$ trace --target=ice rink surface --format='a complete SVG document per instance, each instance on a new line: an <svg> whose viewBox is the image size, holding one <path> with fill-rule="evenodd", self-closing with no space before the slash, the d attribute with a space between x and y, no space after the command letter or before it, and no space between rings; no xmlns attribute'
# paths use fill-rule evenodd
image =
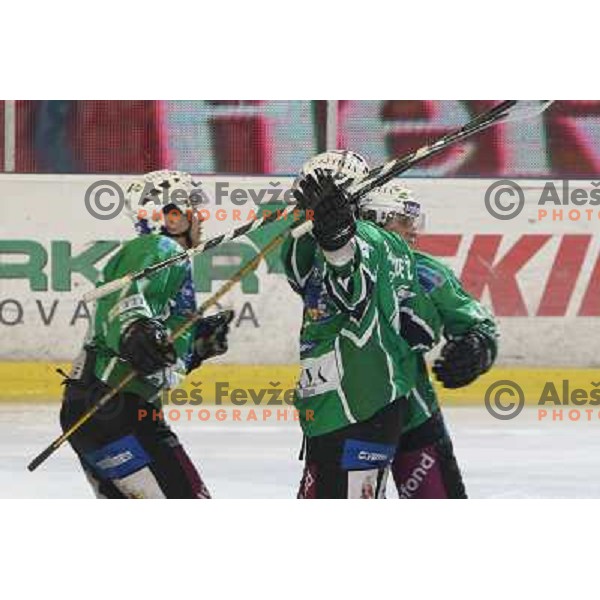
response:
<svg viewBox="0 0 600 600"><path fill-rule="evenodd" d="M600 421L596 412L593 421L562 421L538 420L537 409L527 408L512 421L497 421L482 407L453 407L445 410L446 418L454 439L457 455L463 470L468 493L472 498L600 498ZM301 440L298 422L269 420L262 422L234 421L230 418L220 422L213 418L207 421L180 421L173 426L215 498L294 498L301 473L301 462L297 459ZM26 464L58 435L58 404L0 404L0 498L92 498L91 491L70 448L66 444L32 474L26 470ZM388 497L395 497L391 483L388 487ZM230 416L232 408L225 408Z"/></svg>

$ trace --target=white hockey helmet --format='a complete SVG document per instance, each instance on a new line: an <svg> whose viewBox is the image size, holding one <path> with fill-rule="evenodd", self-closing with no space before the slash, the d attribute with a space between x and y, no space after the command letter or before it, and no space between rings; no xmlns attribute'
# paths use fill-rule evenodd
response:
<svg viewBox="0 0 600 600"><path fill-rule="evenodd" d="M318 169L331 172L335 180L342 183L350 180L363 179L369 172L369 167L366 160L361 156L353 151L345 150L332 150L317 155L305 162L294 184L295 188L300 180L308 174L312 174Z"/></svg>
<svg viewBox="0 0 600 600"><path fill-rule="evenodd" d="M162 224L161 212L165 214L176 208L183 212L190 209L195 210L205 201L205 194L194 181L189 173L169 170L158 170L146 174L141 178L130 183L125 189L125 202L126 212L133 221L138 233L153 233L161 230Z"/></svg>
<svg viewBox="0 0 600 600"><path fill-rule="evenodd" d="M403 184L392 181L368 193L364 198L359 201L359 218L373 222L378 225L383 227L393 218L400 217L411 221L418 230L423 229L425 216L422 210L421 204L414 196L411 190Z"/></svg>

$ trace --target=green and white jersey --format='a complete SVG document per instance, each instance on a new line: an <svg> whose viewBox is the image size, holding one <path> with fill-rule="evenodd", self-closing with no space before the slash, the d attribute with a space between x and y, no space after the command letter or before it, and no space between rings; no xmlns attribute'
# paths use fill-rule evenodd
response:
<svg viewBox="0 0 600 600"><path fill-rule="evenodd" d="M432 301L440 317L443 334L447 339L460 336L475 329L487 336L491 340L494 360L497 352L498 331L494 317L491 312L465 290L452 270L442 262L426 253L415 251L417 274L420 286ZM410 394L413 402L409 403L409 416L403 431L408 431L420 425L432 414L439 410L439 402L428 372L424 359L420 359L418 366L416 385Z"/></svg>
<svg viewBox="0 0 600 600"><path fill-rule="evenodd" d="M312 235L308 234L298 239L287 239L282 250L285 269L290 285L303 298L304 306L300 343L301 375L296 392L296 403L304 432L308 436L321 435L367 419L391 402L406 395L416 384L415 376L418 353L429 350L438 340L439 318L431 300L422 291L418 283L414 255L403 239L368 222L358 221L353 259L340 268L328 262Z"/></svg>
<svg viewBox="0 0 600 600"><path fill-rule="evenodd" d="M96 354L95 375L113 388L131 371L130 365L118 357L119 346L122 333L134 321L142 317L158 318L165 324L170 334L197 310L190 263L186 260L159 271L149 277L134 282L127 287L98 300L91 327L86 337L86 345L92 345ZM128 242L113 256L104 269L102 279L97 285L114 280L127 274L138 271L182 252L182 248L173 240L166 236L147 233ZM187 373L187 364L191 357L194 328L191 328L174 342L177 358L176 365L147 377L138 376L124 389L149 399L157 394L161 388L176 386ZM78 363L74 362L74 372Z"/></svg>

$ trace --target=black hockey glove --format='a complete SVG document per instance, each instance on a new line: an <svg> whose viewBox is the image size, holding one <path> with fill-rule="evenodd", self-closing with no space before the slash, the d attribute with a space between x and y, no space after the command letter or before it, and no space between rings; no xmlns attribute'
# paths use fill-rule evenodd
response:
<svg viewBox="0 0 600 600"><path fill-rule="evenodd" d="M160 320L148 318L142 318L129 325L121 337L119 351L120 355L131 363L136 370L145 375L149 375L176 362L176 354L173 345L169 342L167 329Z"/></svg>
<svg viewBox="0 0 600 600"><path fill-rule="evenodd" d="M188 368L188 372L199 367L202 362L212 357L226 353L228 349L228 343L227 336L229 332L229 326L234 316L234 312L230 310L226 310L202 319L198 322L196 330L196 337L194 341L193 354L190 364Z"/></svg>
<svg viewBox="0 0 600 600"><path fill-rule="evenodd" d="M313 211L313 233L318 243L324 251L335 251L346 245L355 234L356 226L354 212L346 192L337 186L332 175L318 168L314 175L310 174L305 177L297 184L297 188L293 193L300 209Z"/></svg>
<svg viewBox="0 0 600 600"><path fill-rule="evenodd" d="M438 379L445 388L459 388L465 386L490 369L495 359L494 345L490 338L477 330L472 330L462 337L449 340L442 349L440 357L434 363L432 369Z"/></svg>

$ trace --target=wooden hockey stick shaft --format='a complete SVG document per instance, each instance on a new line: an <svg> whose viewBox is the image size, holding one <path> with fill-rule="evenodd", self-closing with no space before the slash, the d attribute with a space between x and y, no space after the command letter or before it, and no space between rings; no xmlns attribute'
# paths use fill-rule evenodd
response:
<svg viewBox="0 0 600 600"><path fill-rule="evenodd" d="M289 232L290 227L277 235L252 259L242 267L208 299L202 303L197 312L189 319L178 327L173 333L170 339L171 342L175 341L201 319L204 312L209 308L213 306L238 283L247 275L257 268L263 258L277 247L284 239ZM95 414L132 381L139 374L134 370L128 373L117 386L105 394L59 437L58 437L40 453L26 466L31 473L44 462Z"/></svg>

